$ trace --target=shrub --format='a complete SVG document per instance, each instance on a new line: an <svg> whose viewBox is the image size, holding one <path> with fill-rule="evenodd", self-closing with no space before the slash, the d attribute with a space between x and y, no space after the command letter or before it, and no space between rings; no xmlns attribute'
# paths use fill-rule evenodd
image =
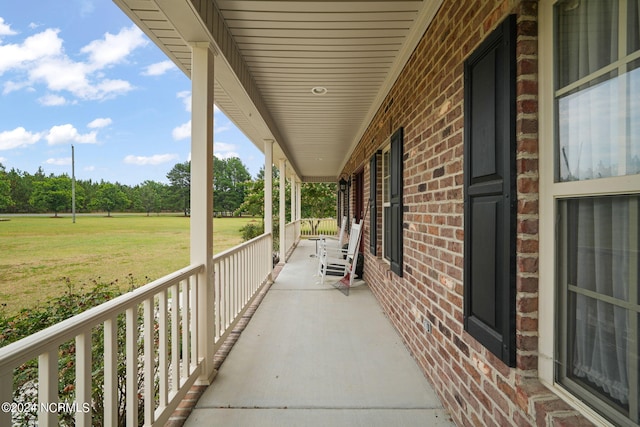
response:
<svg viewBox="0 0 640 427"><path fill-rule="evenodd" d="M122 294L116 282L106 284L93 281L93 287L87 291L76 291L66 277L67 290L62 296L54 298L47 303L30 309L24 309L12 316L7 316L0 310L0 347L7 345L112 299ZM92 426L103 426L104 372L104 331L102 327L96 327L92 332L92 374L93 380L91 408L92 412ZM59 348L58 362L59 368L58 393L61 402L75 403L75 339L62 344ZM18 403L37 402L38 361L34 359L14 369L14 401ZM124 316L120 315L117 320L118 364L117 382L119 391L118 396L118 425L125 426L125 383L126 375L125 360L126 356L122 350L125 348L126 329ZM14 425L37 425L37 412L15 412L12 420ZM63 426L75 426L74 414L59 413L59 424ZM144 399L139 399L138 412L140 425L144 417ZM143 383L143 368L141 359L138 368L138 384L140 389ZM138 324L142 324L142 310L138 309ZM139 352L143 348L142 333L138 341ZM133 277L129 275L131 287L135 287Z"/></svg>
<svg viewBox="0 0 640 427"><path fill-rule="evenodd" d="M250 222L243 226L240 230L243 240L243 241L247 241L259 236L264 233L264 223Z"/></svg>

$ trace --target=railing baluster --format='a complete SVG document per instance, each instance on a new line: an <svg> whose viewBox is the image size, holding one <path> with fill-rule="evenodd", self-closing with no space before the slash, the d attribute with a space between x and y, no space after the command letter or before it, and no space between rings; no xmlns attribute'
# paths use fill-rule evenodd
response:
<svg viewBox="0 0 640 427"><path fill-rule="evenodd" d="M189 375L190 354L189 356L189 337L190 333L189 328L189 302L190 298L189 285L190 280L187 279L182 282L182 292L181 296L182 306L182 368L182 377L186 379Z"/></svg>
<svg viewBox="0 0 640 427"><path fill-rule="evenodd" d="M154 397L155 387L154 380L155 363L154 342L155 338L154 323L154 299L152 297L145 300L143 309L144 323L143 331L144 341L144 396L144 421L145 425L151 425L154 421L155 398Z"/></svg>
<svg viewBox="0 0 640 427"><path fill-rule="evenodd" d="M79 427L90 427L92 424L91 410L85 411L83 405L91 403L92 383L92 356L91 347L92 341L91 330L90 330L76 336L76 404L80 406L76 412L75 417L75 425Z"/></svg>
<svg viewBox="0 0 640 427"><path fill-rule="evenodd" d="M190 295L191 299L190 310L191 316L190 316L191 346L191 355L190 359L191 363L190 373L194 371L199 361L198 358L198 346L199 342L198 337L199 337L198 330L198 276L193 276L190 281L191 285L191 290Z"/></svg>
<svg viewBox="0 0 640 427"><path fill-rule="evenodd" d="M126 403L126 425L134 427L138 425L138 349L137 343L138 339L138 306L126 309Z"/></svg>
<svg viewBox="0 0 640 427"><path fill-rule="evenodd" d="M214 341L217 342L220 337L220 263L214 261L213 265L214 271L214 276L213 280L214 286L214 326Z"/></svg>
<svg viewBox="0 0 640 427"><path fill-rule="evenodd" d="M52 405L58 403L58 347L56 346L42 353L38 358L38 405ZM43 411L39 410L38 415L38 425L41 427L53 427L58 425L58 419L57 412L48 410Z"/></svg>
<svg viewBox="0 0 640 427"><path fill-rule="evenodd" d="M158 294L158 327L159 331L158 348L158 360L159 382L159 402L158 406L162 408L166 407L168 403L168 322L167 301L168 295L166 289Z"/></svg>
<svg viewBox="0 0 640 427"><path fill-rule="evenodd" d="M223 310L224 320L223 327L225 331L228 328L229 324L230 299L230 292L229 288L231 280L229 269L229 258L227 258L223 261L224 265L224 281L223 290L224 306Z"/></svg>
<svg viewBox="0 0 640 427"><path fill-rule="evenodd" d="M104 408L104 426L113 427L117 426L118 420L118 412L117 408L118 396L117 367L118 344L117 337L117 317L113 317L104 321L104 400L103 404Z"/></svg>
<svg viewBox="0 0 640 427"><path fill-rule="evenodd" d="M241 251L234 253L230 260L232 275L232 279L231 286L233 298L232 301L232 309L230 313L229 325L231 326L232 320L236 317L237 313L237 308L239 304L238 286L239 282L239 276L238 261Z"/></svg>
<svg viewBox="0 0 640 427"><path fill-rule="evenodd" d="M5 403L5 402L9 403L13 402L13 369L8 368L0 371L0 404ZM4 426L8 426L12 425L11 421L12 415L11 411L0 410L0 425Z"/></svg>
<svg viewBox="0 0 640 427"><path fill-rule="evenodd" d="M179 299L179 285L175 285L171 286L171 365L171 393L172 395L178 391L180 386L180 363L179 359L180 343L180 325L179 314L180 310Z"/></svg>

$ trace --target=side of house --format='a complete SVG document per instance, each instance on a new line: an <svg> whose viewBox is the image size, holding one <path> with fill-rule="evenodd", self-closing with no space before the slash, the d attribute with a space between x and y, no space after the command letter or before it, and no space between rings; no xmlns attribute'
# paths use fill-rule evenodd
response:
<svg viewBox="0 0 640 427"><path fill-rule="evenodd" d="M364 235L365 279L458 425L638 425L640 421L638 256L640 168L640 8L638 0L598 1L468 0L445 0L424 36L343 169L342 178L351 179L351 214L360 218L367 204Z"/></svg>

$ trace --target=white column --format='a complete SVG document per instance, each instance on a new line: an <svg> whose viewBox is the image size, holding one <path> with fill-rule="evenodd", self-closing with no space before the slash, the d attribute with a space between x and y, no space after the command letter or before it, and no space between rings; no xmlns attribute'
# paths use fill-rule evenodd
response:
<svg viewBox="0 0 640 427"><path fill-rule="evenodd" d="M273 175L272 171L273 159L273 148L274 140L265 140L264 151L265 155L264 178L264 221L265 233L270 233L272 236L273 230ZM269 262L272 266L273 260L273 244L269 251ZM268 280L272 279L271 274Z"/></svg>
<svg viewBox="0 0 640 427"><path fill-rule="evenodd" d="M204 264L205 270L197 276L198 297L197 318L199 335L197 339L198 357L204 358L203 370L198 380L199 384L210 384L215 373L213 368L214 312L213 266L212 262L213 252L213 139L214 117L214 56L209 42L200 42L192 44L192 71L191 75L192 89L191 165L191 191L190 258L192 264Z"/></svg>
<svg viewBox="0 0 640 427"><path fill-rule="evenodd" d="M290 191L291 189L290 196L290 218L291 222L293 222L297 220L296 213L297 213L296 208L296 196L297 182L295 178L296 177L292 175L290 179Z"/></svg>
<svg viewBox="0 0 640 427"><path fill-rule="evenodd" d="M298 182L296 194L297 202L297 218L300 219L301 219L301 190L302 182Z"/></svg>
<svg viewBox="0 0 640 427"><path fill-rule="evenodd" d="M279 180L279 244L280 262L284 264L287 250L286 245L285 233L286 217L286 209L285 205L286 201L286 159L280 159L279 164L280 179Z"/></svg>
<svg viewBox="0 0 640 427"><path fill-rule="evenodd" d="M265 233L272 233L273 223L273 177L272 173L273 157L273 140L265 140L265 155L264 178L264 215Z"/></svg>

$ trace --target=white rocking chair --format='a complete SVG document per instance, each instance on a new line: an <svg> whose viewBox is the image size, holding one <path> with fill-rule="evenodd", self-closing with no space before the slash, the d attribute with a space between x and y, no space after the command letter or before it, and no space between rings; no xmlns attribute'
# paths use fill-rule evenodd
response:
<svg viewBox="0 0 640 427"><path fill-rule="evenodd" d="M354 221L351 227L348 246L346 250L341 248L323 247L319 256L319 273L321 277L321 283L324 284L326 274L341 276L339 281L347 287L351 287L355 276L355 271L357 262L359 245L362 232L362 222L358 223Z"/></svg>

